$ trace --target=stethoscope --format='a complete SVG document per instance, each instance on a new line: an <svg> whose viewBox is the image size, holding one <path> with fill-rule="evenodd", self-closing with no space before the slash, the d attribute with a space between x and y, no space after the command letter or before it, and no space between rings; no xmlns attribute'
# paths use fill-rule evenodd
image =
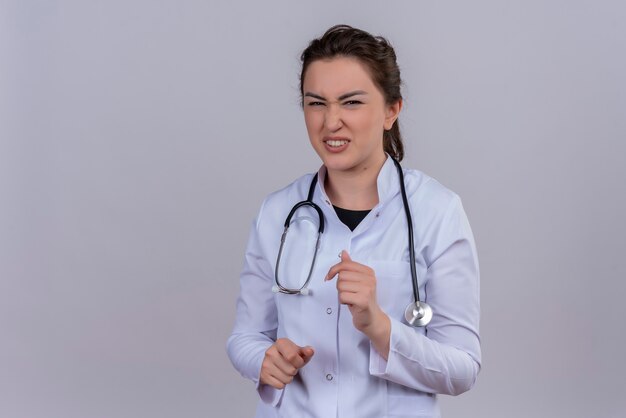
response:
<svg viewBox="0 0 626 418"><path fill-rule="evenodd" d="M275 292L294 295L294 294L309 295L308 283L310 282L317 254L319 248L321 235L324 231L324 217L321 208L313 202L313 196L318 177L316 173L311 182L306 200L297 203L290 211L285 221L276 263L275 274L275 284L272 289ZM319 223L313 260L306 279L303 285L299 288L288 288L281 285L278 275L278 271L280 263L284 245L292 218L296 211L303 207L309 207L315 210L319 217ZM414 302L412 302L405 308L405 319L408 324L416 327L425 326L429 323L433 315L432 309L427 303L420 301L416 268L412 219L405 188L403 172L399 162L392 158L399 175L402 200L407 220L408 238L408 243Z"/></svg>

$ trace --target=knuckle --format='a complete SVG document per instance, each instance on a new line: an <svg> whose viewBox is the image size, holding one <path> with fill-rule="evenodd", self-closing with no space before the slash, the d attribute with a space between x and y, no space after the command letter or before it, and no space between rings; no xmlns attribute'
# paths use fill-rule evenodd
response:
<svg viewBox="0 0 626 418"><path fill-rule="evenodd" d="M269 361L264 361L262 365L262 371L266 373L270 373L274 366L273 362Z"/></svg>

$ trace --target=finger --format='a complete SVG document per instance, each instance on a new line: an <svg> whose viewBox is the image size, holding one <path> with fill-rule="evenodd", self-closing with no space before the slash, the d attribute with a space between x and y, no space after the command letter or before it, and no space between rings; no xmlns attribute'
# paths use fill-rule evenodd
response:
<svg viewBox="0 0 626 418"><path fill-rule="evenodd" d="M284 343L276 346L282 358L291 365L297 369L304 365L304 359L300 355L300 347L298 346L290 340L285 340L289 343Z"/></svg>
<svg viewBox="0 0 626 418"><path fill-rule="evenodd" d="M328 281L335 277L338 274L340 267L341 262L337 264L332 266L325 277L324 281Z"/></svg>
<svg viewBox="0 0 626 418"><path fill-rule="evenodd" d="M365 292L369 289L360 283L356 281L345 281L342 277L342 280L337 282L337 290L340 292L347 292L354 293Z"/></svg>
<svg viewBox="0 0 626 418"><path fill-rule="evenodd" d="M299 351L300 347L288 338L279 338L274 345L278 353L280 353L283 357L287 357L290 355Z"/></svg>
<svg viewBox="0 0 626 418"><path fill-rule="evenodd" d="M275 354L267 355L262 364L261 377L261 383L270 384L271 386L281 388L281 387L275 383L278 382L283 386L292 381L294 376L298 371L283 360L278 353L273 353ZM293 374L284 372L277 364L276 356L278 356L279 361L283 361L289 367L294 370Z"/></svg>
<svg viewBox="0 0 626 418"><path fill-rule="evenodd" d="M297 367L290 362L279 354L276 358L272 358L272 361L275 368L277 370L281 373L286 376L294 376L297 372Z"/></svg>
<svg viewBox="0 0 626 418"><path fill-rule="evenodd" d="M350 307L355 306L362 308L364 308L368 306L367 300L361 294L352 292L340 292L338 295L339 302L342 304L350 306Z"/></svg>
<svg viewBox="0 0 626 418"><path fill-rule="evenodd" d="M348 271L360 272L364 274L370 275L374 275L374 271L369 267L365 265L349 260L344 260L332 266L327 274L325 278L326 281L331 279L336 276L339 272Z"/></svg>
<svg viewBox="0 0 626 418"><path fill-rule="evenodd" d="M369 267L361 263L355 262L357 261L352 260L349 254L346 250L343 250L340 255L341 261L344 265L345 265L350 269L356 271L374 271Z"/></svg>
<svg viewBox="0 0 626 418"><path fill-rule="evenodd" d="M343 254L347 251L343 250L340 252L339 257L342 261L332 266L331 267L324 280L326 281L331 280L334 276L338 274L339 270L340 269L343 262L343 258L342 260Z"/></svg>
<svg viewBox="0 0 626 418"><path fill-rule="evenodd" d="M308 363L313 356L314 354L314 349L309 346L305 346L307 347L302 347L300 351L301 358L304 360L304 364Z"/></svg>
<svg viewBox="0 0 626 418"><path fill-rule="evenodd" d="M278 363L274 359L270 358L268 362L263 365L263 374L266 376L272 376L277 379L283 383L288 383L293 376L298 372L293 368L295 371L292 373L288 373L282 370Z"/></svg>
<svg viewBox="0 0 626 418"><path fill-rule="evenodd" d="M358 272L347 270L343 270L338 273L339 275L337 281L338 283L343 281L344 282L348 281L351 282L366 283L375 282L375 278L371 275L362 272Z"/></svg>
<svg viewBox="0 0 626 418"><path fill-rule="evenodd" d="M277 389L281 389L283 388L293 380L293 378L288 378L284 376L280 377L270 374L270 375L264 377L264 383L271 386L276 388Z"/></svg>
<svg viewBox="0 0 626 418"><path fill-rule="evenodd" d="M279 343L278 341L268 349L265 356L262 366L267 372L274 375L278 372L285 375L294 375L297 373L297 369L286 360L282 356L278 349Z"/></svg>
<svg viewBox="0 0 626 418"><path fill-rule="evenodd" d="M273 387L277 389L282 389L287 385L278 379L273 376L269 375L264 377L261 383L263 383Z"/></svg>

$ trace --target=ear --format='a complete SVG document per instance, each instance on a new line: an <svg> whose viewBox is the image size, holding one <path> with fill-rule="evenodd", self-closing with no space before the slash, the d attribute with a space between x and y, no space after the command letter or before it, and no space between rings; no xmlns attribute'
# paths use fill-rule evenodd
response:
<svg viewBox="0 0 626 418"><path fill-rule="evenodd" d="M403 104L402 98L393 104L386 106L386 113L384 123L384 130L390 130L393 125L397 119L402 108Z"/></svg>

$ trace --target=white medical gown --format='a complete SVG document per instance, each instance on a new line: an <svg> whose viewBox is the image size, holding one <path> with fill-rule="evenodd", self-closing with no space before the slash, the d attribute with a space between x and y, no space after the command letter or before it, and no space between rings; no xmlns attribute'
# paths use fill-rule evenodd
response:
<svg viewBox="0 0 626 418"><path fill-rule="evenodd" d="M290 295L272 292L275 265L286 216L295 203L306 199L312 175L306 175L266 198L253 225L246 251L234 328L226 347L234 367L245 377L256 383L260 398L255 417L315 417L324 418L439 417L436 394L460 394L474 386L480 367L481 357L479 335L479 268L473 236L459 197L436 181L417 170L404 170L406 189L413 218L416 260L420 297L433 308L433 318L426 328L407 326L403 318L406 307L413 299L409 259L406 216L403 208L398 174L391 158L387 159L377 178L379 202L353 232L339 220L324 190L325 167L321 167L313 201L322 209L326 223L307 295ZM377 280L377 302L391 319L390 351L387 360L380 356L366 336L354 328L349 307L339 304L335 280L324 282L328 269L339 261L338 254L345 249L353 260L374 268ZM277 338L285 337L302 346L312 346L316 352L309 363L300 370L294 381L281 390L259 384L260 371L265 352ZM310 263L307 244L303 248L302 263L286 261L280 277L282 282L295 278L295 286Z"/></svg>

